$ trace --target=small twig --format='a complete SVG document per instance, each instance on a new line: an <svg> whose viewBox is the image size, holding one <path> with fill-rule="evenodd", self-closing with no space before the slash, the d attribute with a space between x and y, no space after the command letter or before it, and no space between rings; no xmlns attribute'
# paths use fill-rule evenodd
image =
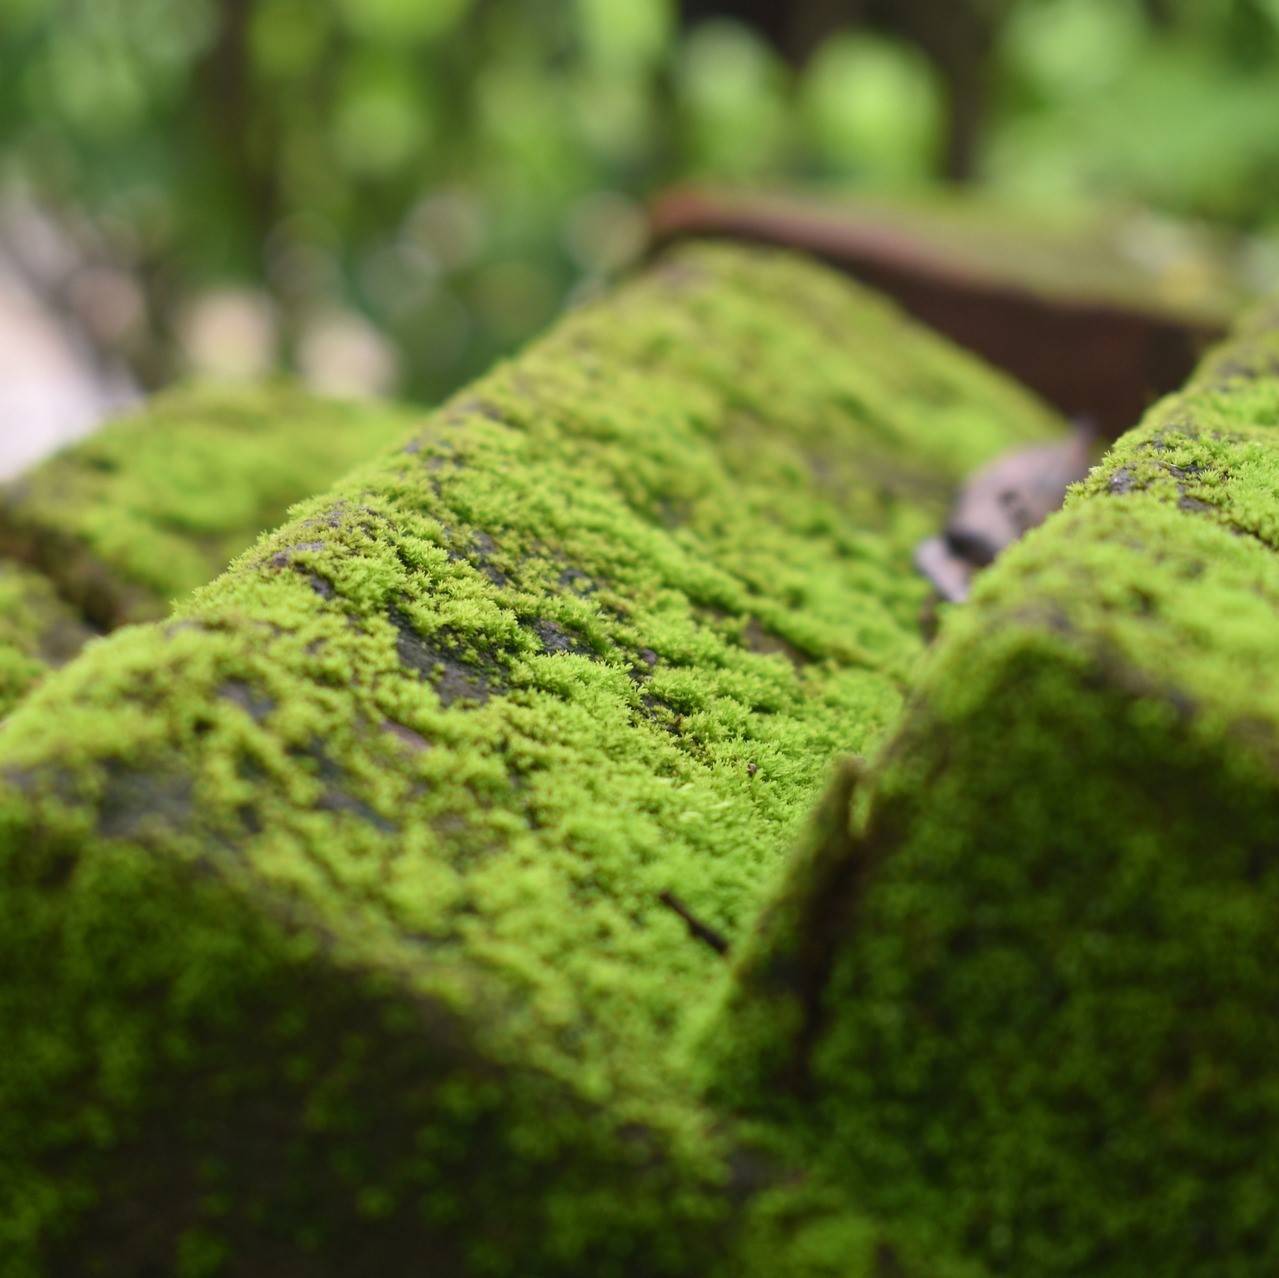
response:
<svg viewBox="0 0 1279 1278"><path fill-rule="evenodd" d="M719 932L697 918L685 904L671 891L663 891L659 896L659 900L678 915L685 923L691 936L705 943L720 955L727 954L730 944Z"/></svg>

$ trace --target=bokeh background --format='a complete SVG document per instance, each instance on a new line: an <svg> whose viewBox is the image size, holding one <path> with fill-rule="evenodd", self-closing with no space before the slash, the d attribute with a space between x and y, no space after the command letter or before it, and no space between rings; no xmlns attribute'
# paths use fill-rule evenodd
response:
<svg viewBox="0 0 1279 1278"><path fill-rule="evenodd" d="M769 187L926 191L939 182L972 184L1033 207L1104 200L1253 233L1258 272L1277 270L1266 237L1279 229L1279 0L624 0L0 0L0 333L1 431L35 437L41 416L88 422L111 406L187 374L241 378L291 370L321 389L436 399L544 325L560 307L632 261L645 240L645 200L667 183L691 180Z"/></svg>

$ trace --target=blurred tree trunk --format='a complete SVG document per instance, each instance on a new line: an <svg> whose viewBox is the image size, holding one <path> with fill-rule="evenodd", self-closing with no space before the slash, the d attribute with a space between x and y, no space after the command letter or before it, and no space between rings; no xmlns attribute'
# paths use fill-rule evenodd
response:
<svg viewBox="0 0 1279 1278"><path fill-rule="evenodd" d="M269 126L255 97L249 40L255 0L220 0L216 35L199 67L197 77L203 93L203 117L232 190L238 188L249 244L260 245L276 222L278 210L277 147L263 133Z"/></svg>
<svg viewBox="0 0 1279 1278"><path fill-rule="evenodd" d="M747 23L772 43L792 65L800 66L820 43L840 28L870 27L913 43L930 59L942 82L947 113L946 135L939 166L942 175L953 181L969 181L975 173L987 117L993 54L997 38L1015 0L807 0L781 5L769 0L684 0L682 11L686 25L711 17L729 17Z"/></svg>
<svg viewBox="0 0 1279 1278"><path fill-rule="evenodd" d="M911 4L885 7L903 14L902 34L914 40L934 63L943 83L946 111L946 128L941 174L952 181L970 181L975 175L988 116L989 92L995 43L1010 4L1008 0L985 5L977 3L956 4L948 13L940 13L935 0L917 0Z"/></svg>
<svg viewBox="0 0 1279 1278"><path fill-rule="evenodd" d="M987 121L993 58L998 36L1015 0L863 0L852 6L863 21L916 44L934 65L942 81L947 112L945 141L941 158L941 175L955 182L969 181L974 177Z"/></svg>

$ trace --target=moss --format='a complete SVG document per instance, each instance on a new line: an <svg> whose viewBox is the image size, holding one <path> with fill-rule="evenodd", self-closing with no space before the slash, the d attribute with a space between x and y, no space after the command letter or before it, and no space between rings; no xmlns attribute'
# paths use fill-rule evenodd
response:
<svg viewBox="0 0 1279 1278"><path fill-rule="evenodd" d="M277 525L291 504L321 489L348 469L404 435L415 418L408 410L328 401L281 384L272 388L191 387L158 396L140 414L117 421L0 489L0 555L23 560L47 574L64 597L100 628L164 616L170 601L211 580L264 529Z"/></svg>
<svg viewBox="0 0 1279 1278"><path fill-rule="evenodd" d="M657 203L654 218L660 235L720 229L729 234L787 225L791 234L875 246L883 260L912 259L964 280L1033 291L1063 306L1103 302L1164 316L1197 328L1224 331L1243 308L1258 302L1258 284L1246 268L1239 240L1199 225L1105 204L1014 200L968 188L836 194L824 190L782 194L694 188L676 188Z"/></svg>
<svg viewBox="0 0 1279 1278"><path fill-rule="evenodd" d="M49 669L67 661L93 634L57 595L50 583L41 575L17 565L0 563L0 716L4 715Z"/></svg>
<svg viewBox="0 0 1279 1278"><path fill-rule="evenodd" d="M1274 925L1279 899L1279 630L1279 332L1255 320L1205 362L1186 390L1155 407L1072 494L1066 508L984 574L969 606L952 612L901 727L856 799L836 792L751 945L711 1042L718 1095L790 1132L794 1158L809 1157L872 1211L929 1222L994 1273L1245 1278L1279 1266L1279 1155L1270 1136L1279 1117L1279 936Z"/></svg>
<svg viewBox="0 0 1279 1278"><path fill-rule="evenodd" d="M692 189L675 191L657 202L653 214L655 233L666 238L700 232L803 248L900 300L910 313L1030 387L1069 417L1086 420L1110 440L1132 427L1156 397L1183 386L1207 346L1221 340L1242 303L1257 296L1244 280L1237 249L1185 227L1155 227L1161 246L1158 263L1148 253L1152 227L1138 219L1079 208L1018 208L970 194L837 198L798 195L762 197ZM1131 250L1143 244L1144 261Z"/></svg>
<svg viewBox="0 0 1279 1278"><path fill-rule="evenodd" d="M757 1194L730 1136L698 1102L682 1039L725 965L668 900L733 943L836 751L871 745L892 719L921 644L916 623L925 588L908 570L913 543L941 519L950 487L983 457L1055 427L1029 399L859 289L813 265L766 252L705 248L676 253L447 405L402 447L301 509L165 623L111 636L38 691L0 730L0 966L14 974L0 993L0 1115L10 1115L0 1231L11 1274L119 1272L121 1259L165 1273L224 1255L227 1274L430 1271L482 1275L710 1273L729 1263L729 1216ZM780 1247L792 1224L821 1252L811 1204L756 1226ZM848 1273L837 1251L792 1273Z"/></svg>

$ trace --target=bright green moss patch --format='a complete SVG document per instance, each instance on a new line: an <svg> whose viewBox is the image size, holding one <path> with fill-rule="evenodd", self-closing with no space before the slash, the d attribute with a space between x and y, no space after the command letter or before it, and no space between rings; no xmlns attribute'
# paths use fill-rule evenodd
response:
<svg viewBox="0 0 1279 1278"><path fill-rule="evenodd" d="M0 993L0 1115L20 1115L0 1186L0 1240L22 1274L185 1264L225 1255L227 1272L389 1273L411 1265L470 1276L734 1273L731 1212L781 1173L738 1160L730 1136L701 1108L679 1044L725 968L697 927L735 939L837 751L871 746L892 719L921 644L916 622L926 588L908 569L913 544L941 520L951 486L983 458L1055 426L1029 399L835 275L776 254L704 248L672 255L613 299L570 316L550 337L446 406L409 443L306 506L164 624L119 633L47 684L0 730L0 968L17 974ZM872 1228L785 1194L753 1226L760 1258L801 1237L810 1257L787 1274L935 1277L908 1258L885 1270ZM856 1264L839 1243L860 1229Z"/></svg>
<svg viewBox="0 0 1279 1278"><path fill-rule="evenodd" d="M206 583L263 530L279 523L289 505L319 490L352 467L408 434L416 415L402 409L328 401L285 386L270 388L192 388L161 395L136 415L115 422L0 489L0 552L38 567L57 585L59 592L101 628L163 616L172 600Z"/></svg>
<svg viewBox="0 0 1279 1278"><path fill-rule="evenodd" d="M1117 446L1058 514L981 576L971 604L952 613L917 695L859 802L837 792L739 967L739 980L713 1041L719 1095L783 1123L796 1144L872 1210L928 1221L997 1274L1243 1278L1279 1267L1279 1152L1272 1138L1279 1112L1279 470L1279 334L1254 323L1207 360L1186 391L1163 402Z"/></svg>
<svg viewBox="0 0 1279 1278"><path fill-rule="evenodd" d="M60 600L50 583L37 573L14 564L0 564L0 716L4 715L50 668L60 665L76 653L92 634L70 608Z"/></svg>

